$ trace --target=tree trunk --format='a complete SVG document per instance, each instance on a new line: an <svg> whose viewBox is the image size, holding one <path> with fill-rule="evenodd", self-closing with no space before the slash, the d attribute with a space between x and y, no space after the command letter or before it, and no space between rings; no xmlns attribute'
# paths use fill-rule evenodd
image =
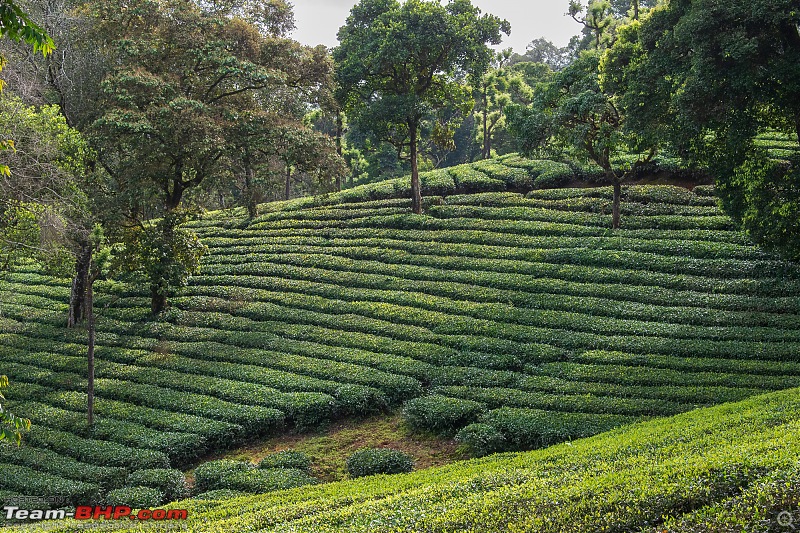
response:
<svg viewBox="0 0 800 533"><path fill-rule="evenodd" d="M94 384L95 364L94 360L95 344L95 320L93 310L93 285L94 279L89 279L87 284L86 291L85 303L88 331L88 346L87 357L88 375L87 398L87 416L88 426L91 428L94 422Z"/></svg>
<svg viewBox="0 0 800 533"><path fill-rule="evenodd" d="M67 327L71 329L87 317L86 302L86 294L92 255L91 247L88 242L82 242L80 248L76 261L76 273L71 286L70 300Z"/></svg>
<svg viewBox="0 0 800 533"><path fill-rule="evenodd" d="M798 142L800 142L800 112L798 112L795 116L795 124L796 134L798 138Z"/></svg>
<svg viewBox="0 0 800 533"><path fill-rule="evenodd" d="M254 173L252 168L248 163L245 175L246 201L247 203L248 216L251 220L257 217L257 204L253 181L254 181Z"/></svg>
<svg viewBox="0 0 800 533"><path fill-rule="evenodd" d="M634 16L634 20L639 20L640 4L639 0L633 0Z"/></svg>
<svg viewBox="0 0 800 533"><path fill-rule="evenodd" d="M418 125L417 121L413 121L409 124L410 148L410 157L412 174L411 179L412 210L416 214L422 214L422 202L421 189L419 177L417 157L417 145Z"/></svg>
<svg viewBox="0 0 800 533"><path fill-rule="evenodd" d="M285 200L289 201L291 190L291 166L287 164L286 166L285 187Z"/></svg>
<svg viewBox="0 0 800 533"><path fill-rule="evenodd" d="M486 159L489 157L488 140L488 129L487 125L488 119L488 99L485 91L484 90L483 99L483 108L482 112L483 116L483 140L482 155L482 159Z"/></svg>
<svg viewBox="0 0 800 533"><path fill-rule="evenodd" d="M166 309L167 299L165 294L159 290L159 285L150 285L151 297L151 313L154 315L158 315Z"/></svg>
<svg viewBox="0 0 800 533"><path fill-rule="evenodd" d="M613 196L612 219L612 228L616 230L620 228L620 213L621 191L621 184L619 179L615 177L613 180Z"/></svg>
<svg viewBox="0 0 800 533"><path fill-rule="evenodd" d="M172 192L167 196L165 206L167 211L171 211L177 208L181 204L182 196L184 189L184 185L181 178L177 177L173 182L173 187Z"/></svg>
<svg viewBox="0 0 800 533"><path fill-rule="evenodd" d="M338 113L336 120L336 151L341 158L342 154L342 146L343 126L343 122L342 113ZM342 179L341 175L336 175L336 189L339 193L342 189Z"/></svg>

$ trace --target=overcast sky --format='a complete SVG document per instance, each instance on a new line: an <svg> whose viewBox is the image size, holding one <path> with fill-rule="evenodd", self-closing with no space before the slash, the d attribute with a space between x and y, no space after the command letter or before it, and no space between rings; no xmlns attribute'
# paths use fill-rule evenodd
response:
<svg viewBox="0 0 800 533"><path fill-rule="evenodd" d="M507 20L511 23L511 35L505 38L499 48L512 47L517 53L524 53L527 44L535 38L544 37L560 46L566 45L572 35L579 33L581 27L574 21L565 15L568 5L568 0L473 0L473 4L479 7L483 13L490 13ZM303 44L312 45L323 44L331 48L339 43L336 38L337 31L345 22L351 8L358 1L352 0L291 0L294 7L295 20L297 28L291 36Z"/></svg>

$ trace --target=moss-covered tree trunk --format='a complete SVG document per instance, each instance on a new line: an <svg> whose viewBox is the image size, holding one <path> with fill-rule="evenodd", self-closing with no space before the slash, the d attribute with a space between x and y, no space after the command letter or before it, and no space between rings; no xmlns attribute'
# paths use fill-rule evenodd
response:
<svg viewBox="0 0 800 533"><path fill-rule="evenodd" d="M616 230L620 228L620 222L621 188L621 184L619 179L615 176L613 179L613 195L612 218L612 228Z"/></svg>
<svg viewBox="0 0 800 533"><path fill-rule="evenodd" d="M72 282L68 315L68 327L72 328L82 321L87 318L86 299L85 297L88 285L92 255L92 250L89 242L82 242L76 260L76 273Z"/></svg>
<svg viewBox="0 0 800 533"><path fill-rule="evenodd" d="M415 214L422 214L422 203L421 188L418 169L417 136L418 138L418 119L411 119L409 123L410 151L411 169L412 170L411 183L412 209Z"/></svg>
<svg viewBox="0 0 800 533"><path fill-rule="evenodd" d="M87 322L88 334L87 365L87 422L90 429L94 423L94 392L95 362L94 358L95 354L95 319L93 311L93 288L94 276L91 276L87 284L85 296L85 305Z"/></svg>

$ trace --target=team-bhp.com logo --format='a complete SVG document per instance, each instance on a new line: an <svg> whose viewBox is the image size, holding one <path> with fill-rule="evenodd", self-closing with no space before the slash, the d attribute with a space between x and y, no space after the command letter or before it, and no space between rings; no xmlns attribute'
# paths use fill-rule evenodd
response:
<svg viewBox="0 0 800 533"><path fill-rule="evenodd" d="M187 520L188 512L184 509L139 509L134 513L132 508L128 506L78 506L74 511L58 510L24 509L14 506L3 506L4 515L7 520L51 520L69 518L80 520L98 519L117 520L127 519L144 521L183 520Z"/></svg>

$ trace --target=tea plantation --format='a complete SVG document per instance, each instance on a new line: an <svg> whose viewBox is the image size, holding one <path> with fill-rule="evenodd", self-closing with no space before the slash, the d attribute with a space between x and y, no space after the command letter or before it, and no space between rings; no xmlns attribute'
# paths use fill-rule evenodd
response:
<svg viewBox="0 0 800 533"><path fill-rule="evenodd" d="M188 521L160 522L103 521L97 522L45 522L7 530L70 533L81 530L129 532L154 531L228 532L233 531L296 532L541 532L632 531L655 532L789 531L800 519L800 430L800 388L623 427L604 434L532 452L497 455L403 475L375 476L229 500L209 501L187 500L167 507L188 510Z"/></svg>
<svg viewBox="0 0 800 533"><path fill-rule="evenodd" d="M33 266L20 268L0 280L0 361L11 382L8 407L34 423L22 447L0 446L0 497L57 495L76 505L101 500L138 470L189 467L206 453L292 428L312 428L327 420L402 408L414 428L457 436L477 454L530 449L588 436L638 421L800 386L800 268L763 254L720 212L710 187L630 186L624 192L622 230L611 232L610 188L523 190L574 176L566 165L510 157L423 174L426 215L410 215L406 180L391 180L330 195L265 206L260 217L248 222L239 211L216 212L190 224L209 248L200 272L171 302L173 307L158 321L150 319L146 286L112 281L97 282L97 426L85 428L85 331L65 329L70 280L45 277ZM797 447L797 432L780 432L781 424L796 427L796 398L793 391L688 415L532 454L503 456L394 479L314 487L230 505L196 502L190 515L200 517L195 530L378 531L455 530L513 531L518 521L554 512L557 519L540 530L592 530L600 523L646 526L673 508L685 513L727 498L755 498L772 487L771 467L789 461L777 444ZM753 492L733 493L730 483L751 480ZM245 523L226 529L224 519Z"/></svg>

